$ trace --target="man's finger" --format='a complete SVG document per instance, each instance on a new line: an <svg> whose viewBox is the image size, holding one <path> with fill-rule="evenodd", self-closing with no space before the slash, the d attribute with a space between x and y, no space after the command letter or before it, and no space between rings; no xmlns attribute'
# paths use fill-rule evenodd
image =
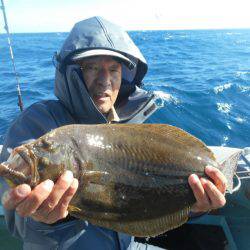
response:
<svg viewBox="0 0 250 250"><path fill-rule="evenodd" d="M78 186L78 180L74 178L72 183L71 185L66 192L65 192L60 201L53 211L48 215L48 218L47 223L54 223L59 220L65 218L68 214L68 206L70 202L77 190Z"/></svg>
<svg viewBox="0 0 250 250"><path fill-rule="evenodd" d="M204 183L204 188L211 202L211 205L213 209L216 209L224 206L226 202L226 200L224 196L220 191L211 181L207 180L205 184Z"/></svg>
<svg viewBox="0 0 250 250"><path fill-rule="evenodd" d="M214 167L210 166L206 166L205 171L205 172L213 181L216 187L224 194L226 190L227 182L227 181L225 177L222 172L218 169Z"/></svg>
<svg viewBox="0 0 250 250"><path fill-rule="evenodd" d="M39 208L37 212L38 213L39 213L46 216L54 209L64 194L68 189L72 183L73 179L73 173L70 171L65 171L60 177L55 184L52 191L48 197L42 204Z"/></svg>
<svg viewBox="0 0 250 250"><path fill-rule="evenodd" d="M49 180L46 180L35 187L31 192L28 197L17 206L16 210L19 215L23 217L29 216L36 211L36 210L49 195L52 189L54 184L53 181Z"/></svg>
<svg viewBox="0 0 250 250"><path fill-rule="evenodd" d="M30 194L31 190L30 186L26 184L22 184L12 189L6 191L2 197L2 199L1 201L5 209L15 209L18 205L20 203Z"/></svg>
<svg viewBox="0 0 250 250"><path fill-rule="evenodd" d="M61 199L59 204L57 205L61 205L61 206L66 208L67 209L70 202L77 190L78 186L78 180L74 178L72 183L68 190L65 193Z"/></svg>
<svg viewBox="0 0 250 250"><path fill-rule="evenodd" d="M191 188L196 199L196 203L195 204L192 208L192 211L195 212L205 211L211 206L210 203L209 199L206 193L200 180L197 175L193 174L189 176L188 181Z"/></svg>

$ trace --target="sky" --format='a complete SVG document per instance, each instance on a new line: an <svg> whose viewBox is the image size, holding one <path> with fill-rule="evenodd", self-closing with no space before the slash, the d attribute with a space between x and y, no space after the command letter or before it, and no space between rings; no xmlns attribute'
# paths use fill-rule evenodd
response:
<svg viewBox="0 0 250 250"><path fill-rule="evenodd" d="M127 30L157 30L212 29L250 28L250 0L150 0L108 0L104 1L98 0L4 0L10 32L14 33L37 32L68 32L76 22L92 16L101 16L124 27ZM0 33L5 33L2 14L0 12Z"/></svg>

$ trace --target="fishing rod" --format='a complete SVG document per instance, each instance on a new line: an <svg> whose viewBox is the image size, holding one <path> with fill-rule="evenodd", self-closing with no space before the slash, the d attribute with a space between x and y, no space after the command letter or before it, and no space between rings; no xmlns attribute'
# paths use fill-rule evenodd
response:
<svg viewBox="0 0 250 250"><path fill-rule="evenodd" d="M15 75L17 85L16 86L18 98L18 105L20 109L20 111L23 111L23 105L21 92L19 80L18 73L17 74L14 58L14 56L11 43L9 28L8 26L6 13L5 10L4 0L1 0L1 4L2 4L0 7L1 8L3 12L4 22L5 24L4 29L6 30L10 54L12 62L13 68Z"/></svg>

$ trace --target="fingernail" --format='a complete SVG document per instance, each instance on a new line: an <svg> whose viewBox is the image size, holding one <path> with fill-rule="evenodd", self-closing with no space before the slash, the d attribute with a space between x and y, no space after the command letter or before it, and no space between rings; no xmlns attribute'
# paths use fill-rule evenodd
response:
<svg viewBox="0 0 250 250"><path fill-rule="evenodd" d="M72 171L66 170L68 171L64 172L63 176L62 176L64 180L68 181L72 181L73 177L73 175Z"/></svg>
<svg viewBox="0 0 250 250"><path fill-rule="evenodd" d="M19 186L16 190L16 194L21 197L23 197L27 196L30 192L30 187L27 185L26 184Z"/></svg>
<svg viewBox="0 0 250 250"><path fill-rule="evenodd" d="M205 169L207 169L205 170L209 172L212 171L212 167L209 165L208 166L207 165Z"/></svg>
<svg viewBox="0 0 250 250"><path fill-rule="evenodd" d="M49 191L51 191L54 185L54 182L53 181L48 179L49 180L44 181L43 183L43 187Z"/></svg>
<svg viewBox="0 0 250 250"><path fill-rule="evenodd" d="M79 185L78 180L79 179L74 178L72 183L71 186L73 188L74 188L78 187L78 183Z"/></svg>
<svg viewBox="0 0 250 250"><path fill-rule="evenodd" d="M196 174L192 174L193 182L195 182L195 183L199 181L199 179L197 175Z"/></svg>

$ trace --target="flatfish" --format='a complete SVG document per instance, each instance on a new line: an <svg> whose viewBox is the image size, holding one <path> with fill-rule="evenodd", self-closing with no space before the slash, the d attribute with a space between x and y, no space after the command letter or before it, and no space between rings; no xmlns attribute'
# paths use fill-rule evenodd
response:
<svg viewBox="0 0 250 250"><path fill-rule="evenodd" d="M179 226L187 221L191 206L195 203L194 195L188 183L188 177L192 172L204 177L204 168L208 165L220 168L212 152L203 142L186 132L176 127L164 124L103 124L99 125L69 125L58 128L49 132L33 142L14 148L8 160L0 165L0 176L4 177L12 187L25 182L33 187L47 179L55 180L66 170L71 170L75 178L79 179L79 187L69 206L69 213L73 216L88 221L93 224L129 234L135 236L155 236ZM232 183L234 169L227 175L228 183Z"/></svg>

